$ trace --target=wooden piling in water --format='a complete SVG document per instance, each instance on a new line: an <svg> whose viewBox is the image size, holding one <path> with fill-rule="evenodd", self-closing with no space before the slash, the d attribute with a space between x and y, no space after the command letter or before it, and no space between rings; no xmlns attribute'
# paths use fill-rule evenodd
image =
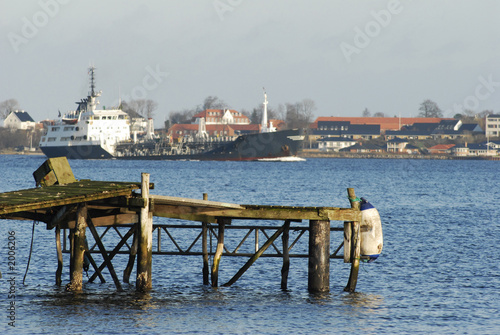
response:
<svg viewBox="0 0 500 335"><path fill-rule="evenodd" d="M141 173L141 195L144 202L144 206L140 211L139 237L138 240L137 268L136 287L137 290L142 292L150 290L152 287L152 280L151 276L152 270L152 212L150 212L149 199L149 179L150 175L146 173Z"/></svg>
<svg viewBox="0 0 500 335"><path fill-rule="evenodd" d="M285 223L284 230L282 234L283 259L283 264L281 272L282 277L281 280L281 289L283 290L287 290L287 285L289 270L290 262L288 246L289 244L289 234L290 220L286 220Z"/></svg>
<svg viewBox="0 0 500 335"><path fill-rule="evenodd" d="M56 273L56 277L55 281L57 286L60 286L62 282L61 275L62 277L63 263L63 258L61 244L61 240L60 227L56 225L55 232L56 245L57 255L57 264L58 262Z"/></svg>
<svg viewBox="0 0 500 335"><path fill-rule="evenodd" d="M203 265L203 284L205 285L209 285L209 259L207 242L208 236L208 223L204 221L203 223L202 221L202 243ZM207 193L203 193L203 200L208 200L208 196Z"/></svg>
<svg viewBox="0 0 500 335"><path fill-rule="evenodd" d="M72 230L71 228L68 235L70 252L69 266L70 282L71 280L73 275L74 263L74 235L75 229L73 228Z"/></svg>
<svg viewBox="0 0 500 335"><path fill-rule="evenodd" d="M216 251L214 255L212 267L211 279L212 283L212 287L218 287L218 271L220 262L224 247L224 235L225 227L226 223L231 223L224 219L220 219L218 223L218 241Z"/></svg>
<svg viewBox="0 0 500 335"><path fill-rule="evenodd" d="M329 283L330 239L330 221L314 220L309 220L309 250L308 273L308 289L310 293L329 292Z"/></svg>
<svg viewBox="0 0 500 335"><path fill-rule="evenodd" d="M350 234L350 248L349 252L350 256L351 268L350 274L347 286L343 290L349 292L354 292L357 284L357 279L359 270L360 258L360 221L351 221L353 222L348 222L349 226L348 230ZM360 200L356 197L355 192L353 188L348 188L347 190L350 203L352 209L360 210Z"/></svg>
<svg viewBox="0 0 500 335"><path fill-rule="evenodd" d="M87 207L85 203L80 203L77 210L73 241L72 265L71 278L70 283L66 286L66 290L71 291L77 292L82 290L83 265L85 248L85 232L87 225Z"/></svg>

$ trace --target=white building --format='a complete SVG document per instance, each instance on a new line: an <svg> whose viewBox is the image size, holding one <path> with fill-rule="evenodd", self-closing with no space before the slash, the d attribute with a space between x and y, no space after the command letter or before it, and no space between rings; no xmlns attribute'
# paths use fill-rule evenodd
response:
<svg viewBox="0 0 500 335"><path fill-rule="evenodd" d="M341 149L349 147L357 143L357 141L353 139L342 137L327 137L321 139L317 141L318 143L318 149L321 151L328 152L332 151L337 152Z"/></svg>
<svg viewBox="0 0 500 335"><path fill-rule="evenodd" d="M405 139L401 139L397 137L395 137L395 138L388 141L387 142L387 151L390 152L404 152L405 147L406 147L409 142Z"/></svg>
<svg viewBox="0 0 500 335"><path fill-rule="evenodd" d="M197 120L201 118L204 118L206 125L221 124L231 124L246 125L250 124L249 118L244 115L236 110L224 109L208 109L193 116L193 119ZM195 121L196 124L200 121Z"/></svg>
<svg viewBox="0 0 500 335"><path fill-rule="evenodd" d="M485 128L485 135L488 137L499 137L500 135L500 114L491 114L486 117Z"/></svg>
<svg viewBox="0 0 500 335"><path fill-rule="evenodd" d="M31 129L29 128L34 129L36 125L36 123L28 113L23 110L21 111L16 110L12 112L8 115L4 121L4 127L6 128L17 129L24 129L22 130Z"/></svg>

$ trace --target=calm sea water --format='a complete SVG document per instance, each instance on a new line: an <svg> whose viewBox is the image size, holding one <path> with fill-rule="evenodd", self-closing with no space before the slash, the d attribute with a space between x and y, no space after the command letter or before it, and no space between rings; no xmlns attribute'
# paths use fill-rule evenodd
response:
<svg viewBox="0 0 500 335"><path fill-rule="evenodd" d="M146 295L135 293L134 284L124 286L125 292L117 293L109 274L105 285L98 282L85 284L83 294L73 295L54 285L56 258L53 230L47 231L42 223L35 226L33 252L27 277L23 286L31 239L32 223L28 221L0 221L0 267L3 277L0 281L0 328L13 333L40 334L68 333L137 334L330 334L341 333L364 334L500 334L500 270L499 265L500 223L500 186L499 162L468 161L310 159L305 162L283 163L243 162L219 162L69 161L77 178L99 180L140 181L140 172L149 172L155 187L153 194L198 198L207 192L210 200L234 203L349 207L345 188L354 187L357 195L368 198L378 209L383 219L384 251L376 262L361 265L356 294L342 292L349 275L349 265L339 260L331 260L331 293L314 295L307 292L307 259L291 259L288 292L280 291L280 259L260 259L233 287L213 289L202 285L201 262L200 257L153 256L153 291ZM43 157L13 156L0 156L0 192L34 187L32 172L45 161ZM8 325L9 308L8 255L8 231L14 231L16 238L16 314L15 329ZM219 282L225 282L234 274L244 259L222 258ZM112 261L120 277L127 261L126 256L119 255ZM68 257L65 253L63 281L69 282ZM340 242L342 237L332 233L332 242ZM155 218L156 224L170 221Z"/></svg>

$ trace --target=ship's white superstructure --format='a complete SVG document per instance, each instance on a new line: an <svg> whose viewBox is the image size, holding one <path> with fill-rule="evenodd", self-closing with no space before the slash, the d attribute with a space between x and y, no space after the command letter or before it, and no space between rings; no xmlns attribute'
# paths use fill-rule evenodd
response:
<svg viewBox="0 0 500 335"><path fill-rule="evenodd" d="M130 123L128 114L118 109L96 109L99 102L96 98L100 96L101 92L96 92L94 84L94 72L95 68L91 67L89 71L91 82L91 89L87 98L77 102L78 106L77 110L68 112L59 120L52 125L48 125L46 134L41 139L40 144L40 148L46 156L51 157L65 156L69 158L81 159L96 158L109 158L114 157L117 144L121 142L125 142L130 140Z"/></svg>

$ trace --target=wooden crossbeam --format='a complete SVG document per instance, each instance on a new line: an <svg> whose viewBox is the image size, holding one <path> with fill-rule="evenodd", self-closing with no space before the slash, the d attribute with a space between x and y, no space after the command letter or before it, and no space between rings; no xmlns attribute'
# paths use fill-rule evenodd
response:
<svg viewBox="0 0 500 335"><path fill-rule="evenodd" d="M94 226L90 217L88 217L87 220L87 224L98 246L105 263L106 264L115 284L115 285L120 292L122 290L120 282L117 276L113 266L106 250Z"/></svg>
<svg viewBox="0 0 500 335"><path fill-rule="evenodd" d="M285 229L286 225L284 225L278 229L266 242L244 265L227 283L223 284L224 288L230 286L236 282L250 267L267 249Z"/></svg>
<svg viewBox="0 0 500 335"><path fill-rule="evenodd" d="M300 207L278 206L239 205L241 208L220 208L199 206L192 206L181 204L177 204L157 203L155 200L153 214L154 216L213 223L217 223L217 218L246 219L275 220L328 220L349 221L360 220L360 212L349 208L319 207Z"/></svg>
<svg viewBox="0 0 500 335"><path fill-rule="evenodd" d="M109 254L109 260L111 261L125 243L125 242L135 231L135 226L134 226L129 229L129 230L124 236L120 242L117 245ZM90 277L89 282L93 282L96 278L98 274L95 273ZM98 269L101 271L104 269L107 263L103 262L99 267Z"/></svg>

